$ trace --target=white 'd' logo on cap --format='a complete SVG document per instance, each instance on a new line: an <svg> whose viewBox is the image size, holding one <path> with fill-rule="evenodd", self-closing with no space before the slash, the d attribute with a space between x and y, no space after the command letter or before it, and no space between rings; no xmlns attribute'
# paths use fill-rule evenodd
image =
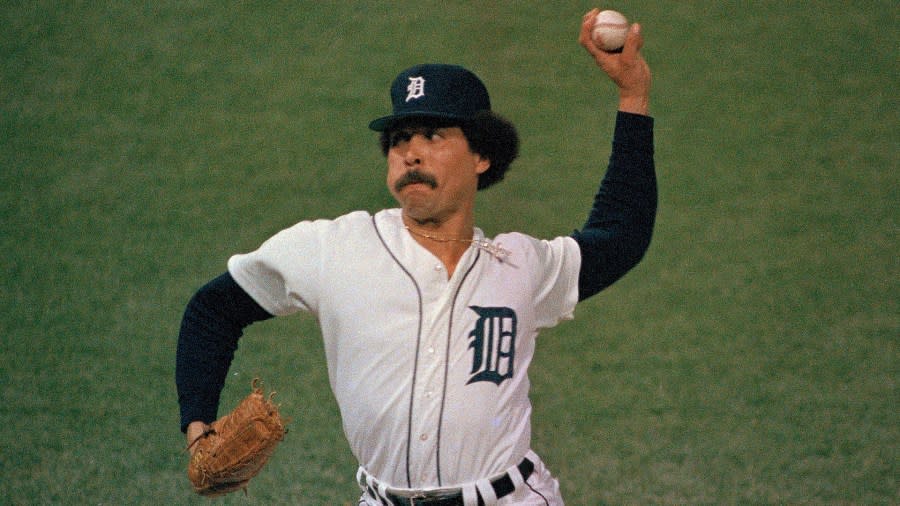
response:
<svg viewBox="0 0 900 506"><path fill-rule="evenodd" d="M405 100L407 102L413 99L419 98L424 96L424 89L425 79L422 77L409 77L410 83L407 88L408 94Z"/></svg>

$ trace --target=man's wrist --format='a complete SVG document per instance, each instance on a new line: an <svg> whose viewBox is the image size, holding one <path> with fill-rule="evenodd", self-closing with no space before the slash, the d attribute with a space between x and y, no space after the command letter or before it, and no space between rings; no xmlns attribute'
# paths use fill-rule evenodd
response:
<svg viewBox="0 0 900 506"><path fill-rule="evenodd" d="M620 96L618 111L643 115L649 115L649 96L645 95L641 95L637 96Z"/></svg>

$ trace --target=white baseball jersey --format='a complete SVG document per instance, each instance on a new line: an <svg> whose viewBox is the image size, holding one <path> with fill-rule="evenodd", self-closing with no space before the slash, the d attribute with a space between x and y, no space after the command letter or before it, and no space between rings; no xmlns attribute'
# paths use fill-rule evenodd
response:
<svg viewBox="0 0 900 506"><path fill-rule="evenodd" d="M404 229L399 208L376 213L354 212L333 220L304 221L273 236L254 252L232 257L227 265L232 276L264 309L278 316L306 310L317 316L325 344L330 383L341 412L344 430L358 462L380 481L401 488L432 488L457 486L497 474L518 463L530 448L530 408L528 371L539 330L571 317L578 298L579 246L570 236L543 241L519 233L503 234L493 240L510 253L505 259L473 245L463 256L449 280L443 264ZM483 232L476 228L475 239L483 239Z"/></svg>

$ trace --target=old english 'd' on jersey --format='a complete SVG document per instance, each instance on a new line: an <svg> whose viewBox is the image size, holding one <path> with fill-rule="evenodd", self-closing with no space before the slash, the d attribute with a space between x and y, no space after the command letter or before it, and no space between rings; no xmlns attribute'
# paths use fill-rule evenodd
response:
<svg viewBox="0 0 900 506"><path fill-rule="evenodd" d="M565 236L547 242L517 233L500 235L493 241L511 254L501 258L473 245L464 255L450 280L443 265L405 230L398 208L376 213L354 212L336 219L301 222L273 236L255 252L230 258L228 265L231 275L264 309L278 316L306 310L317 316L323 334L330 381L341 412L344 430L354 455L369 473L396 488L450 487L492 476L518 463L530 448L530 406L527 370L533 357L537 332L572 317L577 298L580 257L577 242ZM476 240L484 235L476 230Z"/></svg>

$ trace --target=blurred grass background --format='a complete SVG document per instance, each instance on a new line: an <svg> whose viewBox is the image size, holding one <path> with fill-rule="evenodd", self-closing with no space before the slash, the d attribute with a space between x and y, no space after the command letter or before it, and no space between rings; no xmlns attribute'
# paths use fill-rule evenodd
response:
<svg viewBox="0 0 900 506"><path fill-rule="evenodd" d="M549 238L581 225L608 155L616 94L576 42L581 15L595 4L574 1L452 2L386 2L1 2L0 11L0 242L3 251L0 437L0 504L207 504L189 491L173 378L175 340L182 310L195 288L224 270L228 255L253 249L270 234L297 221L393 205L383 183L383 160L366 122L388 110L387 87L398 70L426 60L464 64L486 80L497 110L518 124L523 154L503 184L480 195L479 224L490 234L516 229ZM715 2L691 1L607 3L645 26L645 57L653 68L660 202L657 234L644 262L617 285L579 307L576 320L542 335L533 371L535 448L559 477L568 504L895 504L900 502L898 399L898 159L899 9L889 1ZM229 407L247 392L252 376L262 376L293 421L290 434L266 469L244 494L215 501L224 504L356 504L355 470L328 386L316 322L302 315L253 326L243 340L222 400Z"/></svg>

